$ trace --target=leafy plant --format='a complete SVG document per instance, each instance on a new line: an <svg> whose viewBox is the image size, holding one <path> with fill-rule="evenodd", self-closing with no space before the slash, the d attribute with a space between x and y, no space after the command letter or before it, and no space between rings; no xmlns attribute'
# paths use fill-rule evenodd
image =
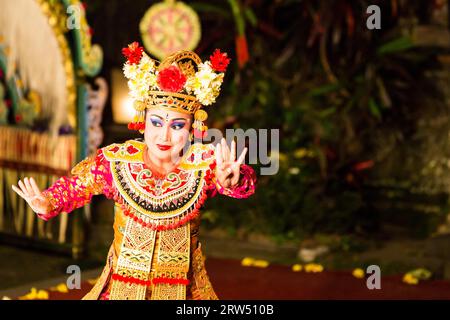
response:
<svg viewBox="0 0 450 320"><path fill-rule="evenodd" d="M364 194L364 185L368 178L367 172L374 166L372 137L382 125L389 123L407 132L413 130L415 112L425 104L431 103L429 97L442 97L434 80L425 74L438 65L436 59L438 48L420 47L415 44L411 35L414 27L422 18L423 6L416 0L407 5L396 1L377 2L383 13L383 29L373 31L365 27L365 8L374 1L306 1L241 1L241 12L252 12L252 24L247 20L247 35L251 60L244 69L237 69L214 113L215 127L280 128L280 154L285 160L276 176L260 176L256 195L241 204L219 199L217 225L230 225L236 228L240 226L285 238L300 238L316 232L334 232L375 231L380 223L378 214L366 214L367 203ZM232 17L222 15L222 19L212 13L220 25L233 22ZM312 157L294 157L302 149L312 153ZM238 205L243 211L237 215L231 208ZM293 168L299 168L299 174L291 174ZM223 37L229 39L229 27Z"/></svg>
<svg viewBox="0 0 450 320"><path fill-rule="evenodd" d="M280 129L279 173L272 176L259 176L256 195L246 200L235 200L218 197L208 204L207 226L224 228L231 233L243 228L250 232L263 232L279 239L298 239L317 232L367 232L377 230L382 216L367 208L369 204L365 194L365 185L374 178L369 175L380 157L379 146L389 139L413 134L417 128L416 122L425 106L437 105L442 96L434 79L426 75L438 65L436 57L442 50L436 47L419 46L412 35L418 24L427 24L431 13L436 5L435 1L325 0L289 0L275 1L263 0L185 1L200 14L203 32L202 39L196 51L204 58L216 48L229 52L233 65L227 73L222 94L213 108L209 109L209 126L221 129L233 128ZM138 38L138 22L149 5L147 0L109 0L107 10L103 10L103 1L91 0L88 7L95 33L94 40L104 45L106 67L120 67L122 63L120 48ZM382 29L369 31L366 26L366 8L373 4L379 5L382 13ZM249 60L242 54L244 43L248 46ZM396 128L391 135L384 134L384 128Z"/></svg>

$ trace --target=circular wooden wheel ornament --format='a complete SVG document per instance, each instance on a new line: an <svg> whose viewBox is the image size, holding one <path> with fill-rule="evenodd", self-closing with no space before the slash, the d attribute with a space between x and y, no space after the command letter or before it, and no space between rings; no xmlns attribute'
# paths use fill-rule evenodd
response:
<svg viewBox="0 0 450 320"><path fill-rule="evenodd" d="M160 59L164 59L167 56L179 50L194 50L200 40L201 32L201 28L199 18L194 10L182 2L171 0L168 0L154 5L149 8L140 22L140 30L144 45L148 52Z"/></svg>

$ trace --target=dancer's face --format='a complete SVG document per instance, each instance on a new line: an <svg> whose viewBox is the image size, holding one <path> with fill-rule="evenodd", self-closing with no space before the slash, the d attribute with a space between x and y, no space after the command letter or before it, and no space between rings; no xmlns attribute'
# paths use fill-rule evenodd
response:
<svg viewBox="0 0 450 320"><path fill-rule="evenodd" d="M188 114L156 108L151 108L146 111L146 122L144 134L145 142L152 156L164 162L172 162L177 159L181 151L185 145L188 139L192 123L192 116Z"/></svg>

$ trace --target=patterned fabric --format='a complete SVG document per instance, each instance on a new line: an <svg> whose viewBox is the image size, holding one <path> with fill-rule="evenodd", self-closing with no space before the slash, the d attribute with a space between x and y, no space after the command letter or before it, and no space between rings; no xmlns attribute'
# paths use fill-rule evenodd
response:
<svg viewBox="0 0 450 320"><path fill-rule="evenodd" d="M201 251L201 246L200 242L198 248L194 251L193 255L193 259L192 266L194 272L195 286L192 291L194 300L217 300L218 298L216 294L212 288L209 278L206 272L205 263L205 259Z"/></svg>
<svg viewBox="0 0 450 320"><path fill-rule="evenodd" d="M146 295L147 284L150 279L150 272L156 235L156 231L146 228L140 227L133 219L127 219L121 246L119 258L114 271L112 287L110 295L112 300L144 300ZM126 281L129 279L135 279L138 281Z"/></svg>
<svg viewBox="0 0 450 320"><path fill-rule="evenodd" d="M182 213L188 212L188 209L200 195L204 186L204 175L203 171L191 171L177 170L168 174L165 178L161 179L155 178L150 170L145 167L145 164L137 163L128 163L117 161L111 166L115 184L126 204L139 213L145 213L145 215L153 219L164 220L178 216Z"/></svg>
<svg viewBox="0 0 450 320"><path fill-rule="evenodd" d="M187 274L189 270L190 246L190 237L189 222L181 227L162 232L161 234L156 261L154 280L159 279L152 289L151 300L182 300L186 299L186 286L189 282L168 283L160 280L167 279L187 279Z"/></svg>
<svg viewBox="0 0 450 320"><path fill-rule="evenodd" d="M109 198L113 198L114 192L114 187L112 183L112 177L109 164L104 157L102 150L98 150L97 155L86 158L75 166L71 171L72 177L63 177L58 180L49 188L42 193L47 197L53 208L49 214L45 215L38 216L46 221L63 212L68 213L89 203L93 195L103 194Z"/></svg>
<svg viewBox="0 0 450 320"><path fill-rule="evenodd" d="M102 194L115 201L114 241L108 254L107 262L101 276L91 291L83 299L217 299L204 267L204 258L198 241L199 211L208 196L213 196L217 193L236 198L246 198L255 192L255 174L251 167L242 165L240 182L233 188L222 188L215 179L214 174L215 163L213 146L207 145L192 145L176 169L163 177L154 174L146 164L145 159L146 146L142 142L131 140L121 144L113 144L98 151L96 156L85 159L72 169L72 177L63 177L43 193L51 202L53 210L42 218L47 220L62 212L69 212L88 203L93 195Z"/></svg>

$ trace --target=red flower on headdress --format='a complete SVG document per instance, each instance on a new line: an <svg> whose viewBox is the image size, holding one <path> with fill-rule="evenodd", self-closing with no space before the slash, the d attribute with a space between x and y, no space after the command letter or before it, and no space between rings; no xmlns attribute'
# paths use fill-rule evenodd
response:
<svg viewBox="0 0 450 320"><path fill-rule="evenodd" d="M186 78L184 74L180 70L177 66L172 65L160 71L157 78L158 85L161 90L171 92L178 92L182 90L184 85L186 82Z"/></svg>
<svg viewBox="0 0 450 320"><path fill-rule="evenodd" d="M218 49L217 48L211 56L210 55L210 60L212 68L216 71L221 72L225 72L229 63L230 63L231 59L227 57L227 53L223 53Z"/></svg>
<svg viewBox="0 0 450 320"><path fill-rule="evenodd" d="M134 42L130 44L129 44L127 48L123 48L122 51L123 54L127 59L130 64L137 64L141 60L143 53L143 47L139 46L139 42Z"/></svg>

